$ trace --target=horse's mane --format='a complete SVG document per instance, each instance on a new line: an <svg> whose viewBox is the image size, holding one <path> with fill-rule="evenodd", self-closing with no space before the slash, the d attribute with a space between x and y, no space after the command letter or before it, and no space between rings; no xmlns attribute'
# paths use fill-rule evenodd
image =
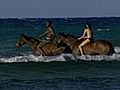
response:
<svg viewBox="0 0 120 90"><path fill-rule="evenodd" d="M60 33L59 31L59 35L61 35L65 37L69 37L69 36L73 38L77 38L79 37L69 34L65 34L64 32Z"/></svg>

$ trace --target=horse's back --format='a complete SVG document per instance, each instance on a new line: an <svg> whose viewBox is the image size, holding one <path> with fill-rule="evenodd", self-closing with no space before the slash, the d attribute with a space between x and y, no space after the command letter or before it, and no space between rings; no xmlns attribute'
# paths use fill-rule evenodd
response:
<svg viewBox="0 0 120 90"><path fill-rule="evenodd" d="M93 46L93 47L99 54L106 55L113 55L111 54L115 53L115 51L112 45L109 41L105 40L98 40L93 42L92 41L91 46Z"/></svg>
<svg viewBox="0 0 120 90"><path fill-rule="evenodd" d="M115 53L115 51L111 43L106 40L98 40L94 41L85 45L83 48L83 51L85 55L113 55L111 54ZM81 42L77 41L73 46L73 51L72 49L73 53L74 54L80 54L79 47L79 46Z"/></svg>

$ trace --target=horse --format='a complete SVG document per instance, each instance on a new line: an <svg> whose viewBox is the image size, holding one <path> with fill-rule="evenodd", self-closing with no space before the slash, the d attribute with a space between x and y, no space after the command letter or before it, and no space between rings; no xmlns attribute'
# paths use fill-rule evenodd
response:
<svg viewBox="0 0 120 90"><path fill-rule="evenodd" d="M17 49L18 48L25 44L28 44L30 48L32 48L34 52L34 54L38 56L41 55L48 56L52 56L60 54L64 51L65 47L58 47L57 44L55 44L51 42L42 43L42 42L32 37L29 37L23 34L22 34L16 44Z"/></svg>
<svg viewBox="0 0 120 90"><path fill-rule="evenodd" d="M111 55L115 53L115 51L111 43L105 40L96 40L98 41L94 41L85 45L84 47L83 45L83 49L84 55ZM58 43L64 43L69 46L72 52L72 54L81 55L79 48L80 43L81 43L85 40L83 39L78 40L78 37L72 35L61 33L59 33L59 36Z"/></svg>

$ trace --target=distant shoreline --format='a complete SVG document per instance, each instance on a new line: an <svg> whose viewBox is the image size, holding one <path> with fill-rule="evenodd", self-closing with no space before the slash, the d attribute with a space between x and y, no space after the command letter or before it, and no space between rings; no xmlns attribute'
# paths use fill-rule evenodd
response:
<svg viewBox="0 0 120 90"><path fill-rule="evenodd" d="M114 17L110 16L106 17L108 16L104 17L100 16L102 17L27 17L23 18L15 17L0 17L0 19L67 19L71 18L75 19L79 18L78 19L80 18L85 19L83 18L88 19L86 18L90 19L89 18L93 19L97 18L95 19L102 18L120 18L120 16L118 17Z"/></svg>

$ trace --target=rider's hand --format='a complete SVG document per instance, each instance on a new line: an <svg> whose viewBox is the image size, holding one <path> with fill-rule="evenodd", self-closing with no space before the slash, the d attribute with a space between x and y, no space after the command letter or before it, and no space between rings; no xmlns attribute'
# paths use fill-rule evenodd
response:
<svg viewBox="0 0 120 90"><path fill-rule="evenodd" d="M81 38L78 38L79 41Z"/></svg>
<svg viewBox="0 0 120 90"><path fill-rule="evenodd" d="M40 35L39 38L40 40L42 37L42 35Z"/></svg>

